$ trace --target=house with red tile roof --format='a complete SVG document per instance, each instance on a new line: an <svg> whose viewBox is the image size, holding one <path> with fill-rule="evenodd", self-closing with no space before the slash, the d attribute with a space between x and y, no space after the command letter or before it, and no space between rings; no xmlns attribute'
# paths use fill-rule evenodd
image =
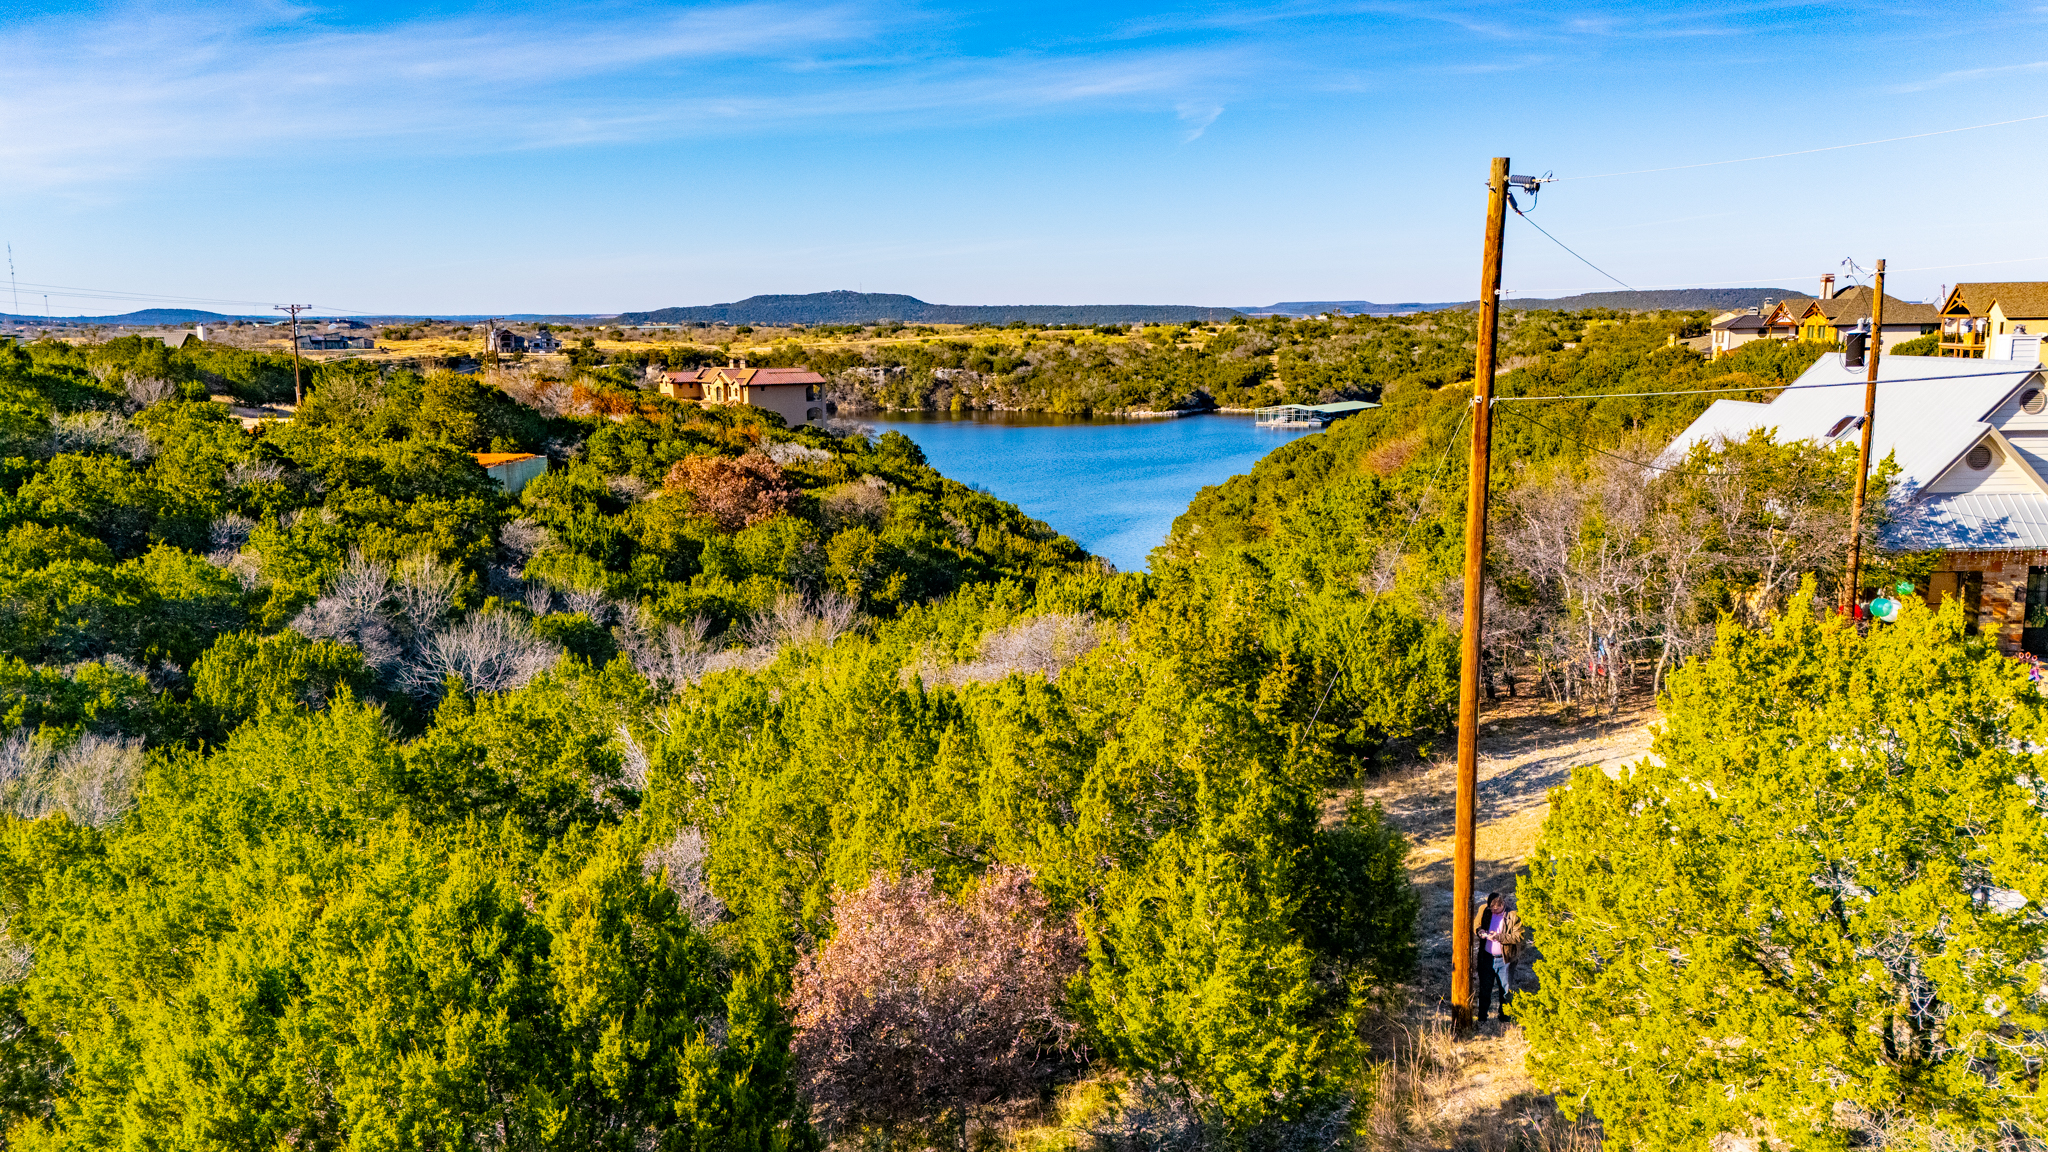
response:
<svg viewBox="0 0 2048 1152"><path fill-rule="evenodd" d="M744 359L735 359L726 366L657 372L657 385L662 395L709 404L744 404L779 413L789 427L821 423L828 415L824 393L826 378L805 368L750 368Z"/></svg>

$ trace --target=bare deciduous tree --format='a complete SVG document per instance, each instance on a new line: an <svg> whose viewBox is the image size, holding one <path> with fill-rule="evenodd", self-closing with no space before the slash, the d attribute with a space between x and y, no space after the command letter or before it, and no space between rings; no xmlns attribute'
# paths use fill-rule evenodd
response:
<svg viewBox="0 0 2048 1152"><path fill-rule="evenodd" d="M829 526L833 531L855 525L878 526L887 519L889 512L888 496L891 486L879 477L868 475L827 492L821 504Z"/></svg>
<svg viewBox="0 0 2048 1152"><path fill-rule="evenodd" d="M8 811L23 819L39 819L53 812L62 812L75 823L102 829L120 818L131 805L142 774L144 759L142 738L87 733L68 746L60 746L42 736L19 729L0 742L0 798Z"/></svg>
<svg viewBox="0 0 2048 1152"><path fill-rule="evenodd" d="M87 411L54 417L49 449L53 453L107 452L119 453L139 462L149 459L154 453L154 446L145 432L121 414L101 411Z"/></svg>
<svg viewBox="0 0 2048 1152"><path fill-rule="evenodd" d="M1496 556L1526 581L1526 593L1498 616L1489 602L1487 647L1522 659L1558 699L1579 701L1591 694L1612 699L1642 658L1654 658L1654 681L1711 643L1715 622L1725 611L1749 626L1760 626L1809 573L1831 584L1846 552L1847 506L1854 456L1807 442L1779 445L1762 436L1699 448L1679 465L1649 468L1610 458L1596 461L1583 473L1560 474L1522 486L1508 499L1496 541ZM1873 547L1884 516L1882 492L1866 527L1866 547Z"/></svg>
<svg viewBox="0 0 2048 1152"><path fill-rule="evenodd" d="M721 665L720 654L706 641L710 623L702 616L693 618L685 625L664 624L641 615L630 615L618 631L621 646L637 668L656 688L669 692L679 691Z"/></svg>
<svg viewBox="0 0 2048 1152"><path fill-rule="evenodd" d="M1049 613L1017 622L1007 628L993 631L982 637L976 660L943 667L927 661L915 670L928 683L960 684L1001 680L1010 674L1041 675L1053 681L1067 668L1094 649L1100 639L1089 617L1077 614Z"/></svg>
<svg viewBox="0 0 2048 1152"><path fill-rule="evenodd" d="M564 594L565 611L582 614L594 622L602 624L612 616L613 604L603 589L573 589Z"/></svg>
<svg viewBox="0 0 2048 1152"><path fill-rule="evenodd" d="M497 693L520 687L551 667L561 654L555 646L537 637L525 620L505 612L479 613L425 637L415 658L407 662L400 675L403 685L422 694L435 694L450 677L459 678L472 693Z"/></svg>
<svg viewBox="0 0 2048 1152"><path fill-rule="evenodd" d="M811 595L789 592L781 593L771 607L758 613L738 630L740 638L751 647L774 649L789 645L828 644L852 628L859 619L858 602L838 590L829 588Z"/></svg>
<svg viewBox="0 0 2048 1152"><path fill-rule="evenodd" d="M523 597L529 611L536 617L551 615L556 609L556 592L551 586L539 581L532 581L527 583L524 589Z"/></svg>
<svg viewBox="0 0 2048 1152"><path fill-rule="evenodd" d="M403 656L401 640L386 620L391 598L391 581L389 569L354 552L321 597L292 619L290 627L311 639L330 639L357 645L364 653L366 665L385 671L397 665Z"/></svg>
<svg viewBox="0 0 2048 1152"><path fill-rule="evenodd" d="M629 475L610 476L606 482L607 489L615 496L630 503L646 499L650 493L650 487L637 476Z"/></svg>
<svg viewBox="0 0 2048 1152"><path fill-rule="evenodd" d="M174 382L160 378L144 376L130 372L123 375L124 394L133 410L145 409L156 403L176 395L178 389Z"/></svg>
<svg viewBox="0 0 2048 1152"><path fill-rule="evenodd" d="M390 600L397 614L413 635L425 635L439 625L453 607L460 576L459 570L421 553L399 565L397 576L390 589Z"/></svg>
<svg viewBox="0 0 2048 1152"><path fill-rule="evenodd" d="M643 871L650 876L665 870L665 882L676 897L680 908L699 929L707 929L722 921L727 915L727 905L711 890L705 868L706 844L703 834L695 827L684 827L666 843L648 849L643 857Z"/></svg>
<svg viewBox="0 0 2048 1152"><path fill-rule="evenodd" d="M209 525L209 546L208 561L224 568L245 546L255 526L255 521L247 516L231 512L216 519Z"/></svg>
<svg viewBox="0 0 2048 1152"><path fill-rule="evenodd" d="M227 481L231 487L240 488L283 481L287 473L283 466L273 461L258 460L235 464L228 470Z"/></svg>
<svg viewBox="0 0 2048 1152"><path fill-rule="evenodd" d="M808 464L821 464L829 462L833 456L828 451L794 442L778 442L768 445L764 450L767 455L779 465L787 467Z"/></svg>
<svg viewBox="0 0 2048 1152"><path fill-rule="evenodd" d="M55 802L76 823L102 829L120 818L132 805L145 763L142 738L107 736L89 733L70 746L57 752Z"/></svg>
<svg viewBox="0 0 2048 1152"><path fill-rule="evenodd" d="M515 567L522 566L551 543L552 538L549 530L530 518L522 517L509 522L501 529L499 539L500 547L514 563Z"/></svg>

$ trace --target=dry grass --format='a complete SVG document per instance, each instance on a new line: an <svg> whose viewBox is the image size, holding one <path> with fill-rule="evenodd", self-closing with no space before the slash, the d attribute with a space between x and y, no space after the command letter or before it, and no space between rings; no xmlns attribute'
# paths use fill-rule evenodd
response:
<svg viewBox="0 0 2048 1152"><path fill-rule="evenodd" d="M1446 756L1362 784L1354 792L1366 801L1376 801L1411 839L1410 876L1424 896L1417 928L1423 942L1420 972L1407 1009L1369 1030L1373 1052L1383 1060L1366 1132L1368 1146L1377 1149L1598 1149L1598 1127L1567 1122L1525 1072L1526 1043L1518 1026L1500 1021L1483 1024L1463 1040L1452 1037L1446 1013L1452 968L1453 922L1452 889L1456 760ZM1646 756L1655 708L1642 697L1607 715L1567 720L1541 701L1509 699L1482 715L1475 848L1475 893L1499 891L1511 897L1548 812L1548 791L1567 782L1572 768L1588 763L1610 768ZM1533 987L1531 968L1541 951L1533 945L1526 951L1517 986ZM1332 812L1341 811L1354 789L1333 799Z"/></svg>
<svg viewBox="0 0 2048 1152"><path fill-rule="evenodd" d="M1518 1028L1461 1040L1454 1036L1447 1016L1438 1011L1419 1023L1395 1026L1381 1041L1386 1058L1374 1065L1372 1102L1362 1124L1362 1145L1374 1152L1416 1152L1439 1149L1478 1152L1594 1152L1602 1146L1598 1128L1590 1120L1572 1121L1559 1114L1552 1100L1501 1074L1503 1065L1518 1067L1526 1048Z"/></svg>
<svg viewBox="0 0 2048 1152"><path fill-rule="evenodd" d="M1413 433L1386 442L1364 454L1362 464L1365 469L1383 477L1390 476L1406 464L1416 455L1426 438L1426 430L1418 430Z"/></svg>

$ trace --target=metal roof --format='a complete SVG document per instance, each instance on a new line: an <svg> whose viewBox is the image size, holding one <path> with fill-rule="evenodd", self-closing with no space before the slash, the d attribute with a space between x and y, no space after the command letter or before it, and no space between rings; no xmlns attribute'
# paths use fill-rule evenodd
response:
<svg viewBox="0 0 2048 1152"><path fill-rule="evenodd" d="M1304 411L1336 415L1356 412L1379 407L1377 403L1358 401L1343 401L1317 405L1285 404L1260 409L1256 411L1277 411L1281 410Z"/></svg>
<svg viewBox="0 0 2048 1152"><path fill-rule="evenodd" d="M2048 496L1968 493L1932 497L1906 505L1884 531L1886 547L1909 549L1998 550L2048 549Z"/></svg>
<svg viewBox="0 0 2048 1152"><path fill-rule="evenodd" d="M1992 428L1987 418L2007 396L2041 372L2041 366L2022 361L1894 355L1881 357L1872 448L1873 461L1896 453L1902 489L1910 494L1932 483ZM1740 439L1756 428L1773 428L1776 440L1830 442L1829 434L1843 418L1862 415L1865 369L1844 367L1842 353L1827 353L1768 404L1719 399L1660 454L1659 463L1667 466L1684 456L1696 443Z"/></svg>

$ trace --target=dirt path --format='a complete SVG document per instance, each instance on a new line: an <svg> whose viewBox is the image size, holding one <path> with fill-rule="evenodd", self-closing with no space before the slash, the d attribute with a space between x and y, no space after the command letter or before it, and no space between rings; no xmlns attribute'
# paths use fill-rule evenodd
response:
<svg viewBox="0 0 2048 1152"><path fill-rule="evenodd" d="M1591 1137L1560 1125L1522 1066L1526 1047L1518 1026L1490 1021L1463 1042L1450 1039L1444 1007L1448 1003L1452 964L1452 858L1455 803L1455 753L1363 785L1358 794L1382 804L1390 818L1411 837L1410 876L1424 894L1418 926L1423 945L1415 996L1407 1018L1392 1028L1423 1067L1410 1069L1401 1136L1381 1143L1406 1148L1489 1148L1498 1146L1583 1147ZM1551 789L1567 782L1574 767L1590 764L1612 769L1647 756L1655 707L1646 698L1604 716L1562 724L1534 701L1507 701L1482 716L1475 854L1475 900L1494 890L1513 896L1519 872L1537 840ZM1518 984L1534 986L1527 953Z"/></svg>

